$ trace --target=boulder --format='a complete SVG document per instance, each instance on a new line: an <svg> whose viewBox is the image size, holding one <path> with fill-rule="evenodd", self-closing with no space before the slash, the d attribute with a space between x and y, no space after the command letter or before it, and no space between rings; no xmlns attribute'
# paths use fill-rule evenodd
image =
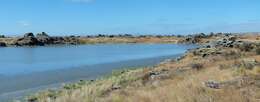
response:
<svg viewBox="0 0 260 102"><path fill-rule="evenodd" d="M30 37L34 37L34 34L30 32L31 33L28 33L24 34L24 38Z"/></svg>
<svg viewBox="0 0 260 102"><path fill-rule="evenodd" d="M221 47L227 47L232 48L241 43L243 43L241 41L237 41L237 37L233 36L225 36L224 38L218 39L220 40L210 42L208 45L205 45L206 48Z"/></svg>
<svg viewBox="0 0 260 102"><path fill-rule="evenodd" d="M206 57L210 55L215 55L220 54L222 53L218 50L220 49L214 48L200 48L198 49L192 50L191 52L195 55L199 56Z"/></svg>
<svg viewBox="0 0 260 102"><path fill-rule="evenodd" d="M214 81L208 81L204 82L204 85L209 88L216 89L220 89L221 87L221 86L220 82Z"/></svg>
<svg viewBox="0 0 260 102"><path fill-rule="evenodd" d="M0 42L0 47L6 47L7 46L6 43L2 42Z"/></svg>
<svg viewBox="0 0 260 102"><path fill-rule="evenodd" d="M23 38L18 39L15 43L15 45L20 46L31 46L38 45L42 45L44 44L40 42L35 38L33 33L26 33Z"/></svg>
<svg viewBox="0 0 260 102"><path fill-rule="evenodd" d="M0 38L5 38L5 36L4 35L0 35Z"/></svg>
<svg viewBox="0 0 260 102"><path fill-rule="evenodd" d="M40 44L36 38L34 37L30 37L26 38L22 38L18 39L16 43L20 46L27 46L40 45Z"/></svg>
<svg viewBox="0 0 260 102"><path fill-rule="evenodd" d="M36 37L49 37L49 35L47 33L44 32L36 34Z"/></svg>
<svg viewBox="0 0 260 102"><path fill-rule="evenodd" d="M200 38L196 37L187 37L184 42L187 43L189 43L194 44L199 42L200 40Z"/></svg>
<svg viewBox="0 0 260 102"><path fill-rule="evenodd" d="M66 44L64 42L64 38L62 37L52 37L53 41L53 44Z"/></svg>
<svg viewBox="0 0 260 102"><path fill-rule="evenodd" d="M42 33L38 33L36 36L36 39L43 44L53 44L54 41L47 33L43 32Z"/></svg>

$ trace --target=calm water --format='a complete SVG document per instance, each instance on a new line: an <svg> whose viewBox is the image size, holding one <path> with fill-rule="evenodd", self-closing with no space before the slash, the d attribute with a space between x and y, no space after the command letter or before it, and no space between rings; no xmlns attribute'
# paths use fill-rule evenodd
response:
<svg viewBox="0 0 260 102"><path fill-rule="evenodd" d="M99 64L115 62L130 60L137 59L150 58L155 57L172 55L184 53L187 48L191 48L191 46L184 45L162 44L101 44L99 45L92 45L70 46L59 46L41 47L37 47L29 48L31 47L13 48L0 48L0 76L7 76L21 74L25 74L34 72L38 72L52 70L68 68L76 68L82 66Z"/></svg>
<svg viewBox="0 0 260 102"><path fill-rule="evenodd" d="M97 45L92 45L70 46L59 46L37 47L29 47L11 48L13 47L5 48L0 48L0 101L3 102L16 98L20 98L25 96L33 92L52 87L59 87L61 83L65 83L70 82L77 81L81 79L94 79L100 76L111 73L113 69L116 70L124 68L137 67L141 67L150 65L154 65L166 59L170 58L174 58L184 53L187 49L194 48L194 45L185 45L163 44L101 44Z"/></svg>

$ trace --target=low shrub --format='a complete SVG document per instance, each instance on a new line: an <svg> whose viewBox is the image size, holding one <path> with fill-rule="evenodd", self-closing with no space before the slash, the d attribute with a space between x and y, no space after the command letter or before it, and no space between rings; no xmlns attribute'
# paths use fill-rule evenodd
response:
<svg viewBox="0 0 260 102"><path fill-rule="evenodd" d="M242 55L240 51L232 50L224 53L223 52L223 56L226 57L224 58L228 60L232 59L236 59L241 58Z"/></svg>
<svg viewBox="0 0 260 102"><path fill-rule="evenodd" d="M258 48L255 50L257 55L260 55L260 48Z"/></svg>
<svg viewBox="0 0 260 102"><path fill-rule="evenodd" d="M200 70L205 67L204 66L204 65L200 63L193 63L192 65L191 63L191 68L196 70Z"/></svg>
<svg viewBox="0 0 260 102"><path fill-rule="evenodd" d="M254 44L250 43L244 43L240 45L239 48L242 52L243 51L248 52L253 50L254 48Z"/></svg>
<svg viewBox="0 0 260 102"><path fill-rule="evenodd" d="M220 64L219 67L220 70L222 70L230 68L230 65L222 64Z"/></svg>

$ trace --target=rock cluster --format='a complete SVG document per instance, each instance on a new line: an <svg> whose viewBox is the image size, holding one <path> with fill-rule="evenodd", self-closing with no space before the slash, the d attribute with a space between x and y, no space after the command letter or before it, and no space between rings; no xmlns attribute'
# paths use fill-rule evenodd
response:
<svg viewBox="0 0 260 102"><path fill-rule="evenodd" d="M237 40L237 37L235 36L226 36L218 40L210 42L208 45L204 46L204 47L208 48L221 47L235 48L248 47L246 46L251 47L252 47L251 43L249 42L248 42Z"/></svg>
<svg viewBox="0 0 260 102"><path fill-rule="evenodd" d="M39 32L36 36L36 39L40 42L44 44L53 44L54 39L49 36L49 35L44 32L40 33Z"/></svg>
<svg viewBox="0 0 260 102"><path fill-rule="evenodd" d="M79 44L79 42L77 38L73 36L65 37L51 37L47 34L44 32L40 33L36 34L36 35L35 37L33 33L26 33L23 37L18 39L18 40L15 41L13 45L20 46L41 46L53 44Z"/></svg>
<svg viewBox="0 0 260 102"><path fill-rule="evenodd" d="M220 89L221 85L219 82L213 81L206 81L208 82L204 82L204 85L209 88L216 89Z"/></svg>
<svg viewBox="0 0 260 102"><path fill-rule="evenodd" d="M191 35L186 37L184 41L181 41L181 42L193 44L199 43L201 40L201 38L206 38L210 36L211 35L207 35L203 33L201 33L199 34Z"/></svg>
<svg viewBox="0 0 260 102"><path fill-rule="evenodd" d="M210 55L222 54L221 53L219 50L220 49L212 48L197 48L199 49L192 50L192 52L194 55L203 56L201 57L206 57Z"/></svg>
<svg viewBox="0 0 260 102"><path fill-rule="evenodd" d="M0 47L6 47L7 46L4 42L0 42Z"/></svg>
<svg viewBox="0 0 260 102"><path fill-rule="evenodd" d="M20 46L29 46L40 45L44 45L40 42L39 42L37 38L36 39L33 33L26 33L23 38L19 38L15 43L15 45Z"/></svg>
<svg viewBox="0 0 260 102"><path fill-rule="evenodd" d="M5 38L5 36L4 35L0 35L0 38Z"/></svg>

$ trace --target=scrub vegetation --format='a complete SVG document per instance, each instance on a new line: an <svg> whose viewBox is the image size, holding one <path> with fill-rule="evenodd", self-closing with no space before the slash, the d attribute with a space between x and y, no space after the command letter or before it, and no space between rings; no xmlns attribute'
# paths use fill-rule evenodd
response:
<svg viewBox="0 0 260 102"><path fill-rule="evenodd" d="M115 71L109 76L105 76L99 79L87 81L81 80L80 82L66 85L64 85L63 89L55 90L46 90L33 95L26 98L26 101L31 102L260 102L260 56L259 52L260 46L259 40L260 36L256 35L238 35L230 34L226 35L222 34L220 35L214 35L205 37L196 38L197 39L195 43L203 45L200 48L192 49L186 52L186 54L179 58L165 61L155 66L151 67L128 70ZM184 41L189 41L194 38L190 38Z"/></svg>

